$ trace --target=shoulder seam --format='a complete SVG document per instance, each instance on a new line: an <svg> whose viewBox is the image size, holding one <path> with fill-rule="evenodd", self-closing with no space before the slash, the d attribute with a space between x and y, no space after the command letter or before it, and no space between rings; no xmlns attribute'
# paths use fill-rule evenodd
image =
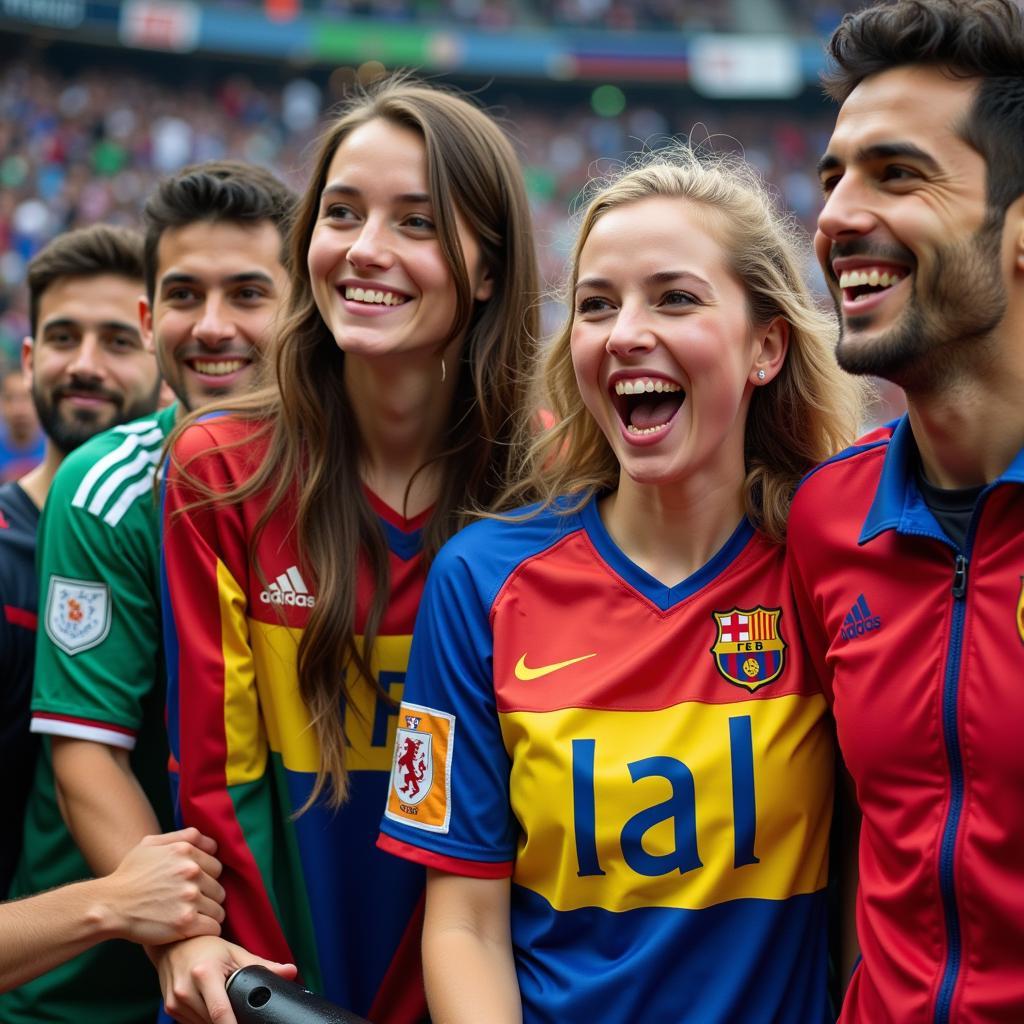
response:
<svg viewBox="0 0 1024 1024"><path fill-rule="evenodd" d="M130 433L117 448L98 459L88 470L76 489L71 501L71 507L82 509L94 516L103 518L112 526L124 515L124 510L115 516L115 510L123 505L126 498L143 493L151 484L156 464L159 460L165 434L156 426L146 434ZM110 510L104 517L104 509Z"/></svg>
<svg viewBox="0 0 1024 1024"><path fill-rule="evenodd" d="M852 446L840 452L814 467L806 473L797 486L798 490L804 486L810 479L824 469L838 463L846 461L858 455L863 454L883 446L888 446L891 436L862 445Z"/></svg>

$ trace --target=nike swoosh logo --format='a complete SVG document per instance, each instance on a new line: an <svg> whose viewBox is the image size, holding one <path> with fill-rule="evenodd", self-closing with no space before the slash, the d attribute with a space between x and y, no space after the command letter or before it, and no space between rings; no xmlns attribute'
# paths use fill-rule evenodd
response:
<svg viewBox="0 0 1024 1024"><path fill-rule="evenodd" d="M545 676L596 656L596 652L557 663L531 668L526 665L526 653L521 657L515 666L514 673L517 679L524 681L531 681Z"/></svg>

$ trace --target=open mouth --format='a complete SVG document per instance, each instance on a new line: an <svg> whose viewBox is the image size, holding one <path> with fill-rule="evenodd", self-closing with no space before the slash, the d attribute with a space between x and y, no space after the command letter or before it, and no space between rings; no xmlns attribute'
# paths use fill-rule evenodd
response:
<svg viewBox="0 0 1024 1024"><path fill-rule="evenodd" d="M843 271L839 276L839 284L842 291L844 301L851 304L862 302L886 291L904 279L910 273L904 268L890 267L865 267Z"/></svg>
<svg viewBox="0 0 1024 1024"><path fill-rule="evenodd" d="M205 376L216 377L225 377L238 372L250 365L250 360L241 358L215 359L189 359L186 364L194 371Z"/></svg>
<svg viewBox="0 0 1024 1024"><path fill-rule="evenodd" d="M367 288L352 286L345 286L343 292L346 300L371 305L390 307L401 305L409 301L409 297L390 290Z"/></svg>
<svg viewBox="0 0 1024 1024"><path fill-rule="evenodd" d="M683 404L686 394L681 385L667 379L658 377L642 377L616 380L611 389L615 409L628 433L636 435L650 435L666 429Z"/></svg>

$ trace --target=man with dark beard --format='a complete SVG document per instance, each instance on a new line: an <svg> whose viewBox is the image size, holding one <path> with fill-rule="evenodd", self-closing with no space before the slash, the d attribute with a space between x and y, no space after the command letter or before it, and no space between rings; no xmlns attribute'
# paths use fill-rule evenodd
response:
<svg viewBox="0 0 1024 1024"><path fill-rule="evenodd" d="M39 515L58 467L68 453L99 432L154 410L160 379L152 346L145 345L139 329L138 302L144 288L141 236L126 230L97 226L62 235L37 254L28 267L31 335L23 341L22 364L46 439L44 460L20 479L0 486L0 662L3 666L0 709L0 819L4 824L0 846L0 895L6 895L21 842L24 807L35 761L35 743L28 732L38 598L38 584L34 562Z"/></svg>
<svg viewBox="0 0 1024 1024"><path fill-rule="evenodd" d="M835 65L825 84L842 106L819 171L825 198L815 245L841 319L837 359L849 372L882 376L907 392L908 416L880 429L808 476L794 500L789 527L789 556L801 625L835 715L840 745L860 810L856 936L862 956L850 980L841 1019L846 1024L1024 1021L1024 745L1020 733L1024 716L1024 377L1024 16L1011 0L899 0L845 17L829 44Z"/></svg>
<svg viewBox="0 0 1024 1024"><path fill-rule="evenodd" d="M58 472L40 525L38 564L41 586L31 730L46 737L26 815L24 846L10 891L15 896L38 892L91 874L106 876L144 836L164 831L171 822L160 593L160 521L153 480L165 439L183 412L254 387L287 289L284 244L295 194L267 170L234 161L216 161L185 168L159 184L143 207L145 286L136 308L143 338L151 340L164 377L178 398L173 405L99 435L65 461ZM156 1018L160 998L156 975L142 950L123 943L105 943L0 996L0 1024L147 1024Z"/></svg>

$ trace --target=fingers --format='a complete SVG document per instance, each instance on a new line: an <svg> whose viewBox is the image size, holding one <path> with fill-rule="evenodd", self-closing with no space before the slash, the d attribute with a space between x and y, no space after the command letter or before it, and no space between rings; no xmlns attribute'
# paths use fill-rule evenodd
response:
<svg viewBox="0 0 1024 1024"><path fill-rule="evenodd" d="M179 842L186 842L206 854L212 855L216 853L217 845L213 839L203 834L194 827L189 827L175 831L147 836L140 842L147 846L167 845Z"/></svg>
<svg viewBox="0 0 1024 1024"><path fill-rule="evenodd" d="M206 874L202 874L198 881L200 891L204 896L218 905L223 903L226 894L222 886L213 878ZM222 920L222 915L216 919Z"/></svg>
<svg viewBox="0 0 1024 1024"><path fill-rule="evenodd" d="M233 944L233 956L237 967L257 965L265 967L286 980L293 980L297 975L297 966L290 963L283 963L262 958L249 952L242 947Z"/></svg>
<svg viewBox="0 0 1024 1024"><path fill-rule="evenodd" d="M209 1020L214 1024L237 1024L226 991L226 980L222 969L207 961L194 966L191 972L193 981L204 1003Z"/></svg>

